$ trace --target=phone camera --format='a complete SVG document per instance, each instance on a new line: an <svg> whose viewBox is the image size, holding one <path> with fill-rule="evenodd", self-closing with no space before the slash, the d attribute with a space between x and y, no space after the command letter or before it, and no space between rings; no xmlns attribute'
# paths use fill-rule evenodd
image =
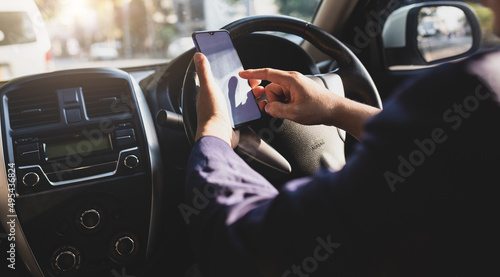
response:
<svg viewBox="0 0 500 277"><path fill-rule="evenodd" d="M209 32L210 35L214 35L214 32Z"/></svg>

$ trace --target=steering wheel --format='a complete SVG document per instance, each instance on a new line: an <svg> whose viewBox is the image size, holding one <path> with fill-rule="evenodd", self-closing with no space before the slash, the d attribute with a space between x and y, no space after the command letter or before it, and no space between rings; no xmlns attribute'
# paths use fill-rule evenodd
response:
<svg viewBox="0 0 500 277"><path fill-rule="evenodd" d="M342 168L345 163L345 145L346 137L345 132L334 127L322 125L314 126L304 126L288 120L278 119L267 116L259 122L247 128L242 129L240 133L240 142L236 150L247 162L248 164L274 183L284 182L289 179L312 174L322 166L329 166L336 170ZM235 41L252 33L266 31L276 31L299 36L310 43L337 62L338 67L335 71L325 74L312 75L308 77L325 86L334 93L380 108L382 104L376 87L366 69L354 54L343 44L330 34L308 22L290 17L282 16L255 16L245 18L229 24L222 28L230 32L231 38ZM186 72L183 85L182 98L182 109L185 129L189 140L193 144L197 126L196 103L196 95L199 88L198 81L193 61L192 60ZM284 57L290 59L295 57Z"/></svg>

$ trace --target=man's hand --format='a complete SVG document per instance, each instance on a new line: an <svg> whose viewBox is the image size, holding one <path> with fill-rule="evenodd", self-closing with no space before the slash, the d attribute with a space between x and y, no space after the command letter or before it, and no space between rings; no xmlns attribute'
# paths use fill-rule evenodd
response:
<svg viewBox="0 0 500 277"><path fill-rule="evenodd" d="M364 132L364 125L367 119L378 113L379 109L350 100L339 96L298 72L290 72L272 69L255 69L240 72L240 77L251 80L254 85L256 80L266 80L272 82L264 88L260 86L252 85L254 95L258 98L265 94L267 98L267 103L261 101L259 106L273 117L289 119L301 124L310 125L322 124L335 126L345 130L360 140Z"/></svg>
<svg viewBox="0 0 500 277"><path fill-rule="evenodd" d="M233 148L237 146L239 139L239 134L233 131L231 121L227 109L224 97L218 85L216 84L212 74L209 62L204 55L200 53L196 53L194 56L194 60L200 84L200 90L197 96L196 107L198 120L195 141L199 140L202 136L215 136L227 142Z"/></svg>
<svg viewBox="0 0 500 277"><path fill-rule="evenodd" d="M332 113L340 97L303 75L297 72L290 72L272 69L256 69L239 72L241 77L249 80L256 79L265 80L273 82L264 88L260 87L254 87L253 91L257 99L265 93L267 98L267 103L259 105L270 115L277 118L284 118L292 120L301 124L309 125L326 124Z"/></svg>

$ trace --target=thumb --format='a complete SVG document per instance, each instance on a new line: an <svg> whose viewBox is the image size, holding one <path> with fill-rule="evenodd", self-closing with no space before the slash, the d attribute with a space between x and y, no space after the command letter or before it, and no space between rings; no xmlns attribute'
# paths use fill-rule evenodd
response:
<svg viewBox="0 0 500 277"><path fill-rule="evenodd" d="M213 78L210 65L207 58L202 53L198 52L194 54L194 61L199 80L201 85L206 85L212 82Z"/></svg>
<svg viewBox="0 0 500 277"><path fill-rule="evenodd" d="M290 112L290 106L287 104L281 102L275 101L276 102L271 102L266 105L265 107L265 111L270 115L276 118L285 118L289 119Z"/></svg>

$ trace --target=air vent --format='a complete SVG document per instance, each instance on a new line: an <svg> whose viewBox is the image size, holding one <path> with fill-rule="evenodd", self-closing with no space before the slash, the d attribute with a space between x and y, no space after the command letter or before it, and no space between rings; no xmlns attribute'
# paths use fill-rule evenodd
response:
<svg viewBox="0 0 500 277"><path fill-rule="evenodd" d="M60 122L60 118L58 99L56 91L45 91L45 92L35 89L28 90L23 90L13 91L7 94L8 100L8 106L11 128L16 129L28 127L32 126L36 126Z"/></svg>
<svg viewBox="0 0 500 277"><path fill-rule="evenodd" d="M127 81L120 79L105 79L101 80L93 80L94 84L88 84L83 86L83 94L88 118L127 114L131 112L131 96L130 89Z"/></svg>

